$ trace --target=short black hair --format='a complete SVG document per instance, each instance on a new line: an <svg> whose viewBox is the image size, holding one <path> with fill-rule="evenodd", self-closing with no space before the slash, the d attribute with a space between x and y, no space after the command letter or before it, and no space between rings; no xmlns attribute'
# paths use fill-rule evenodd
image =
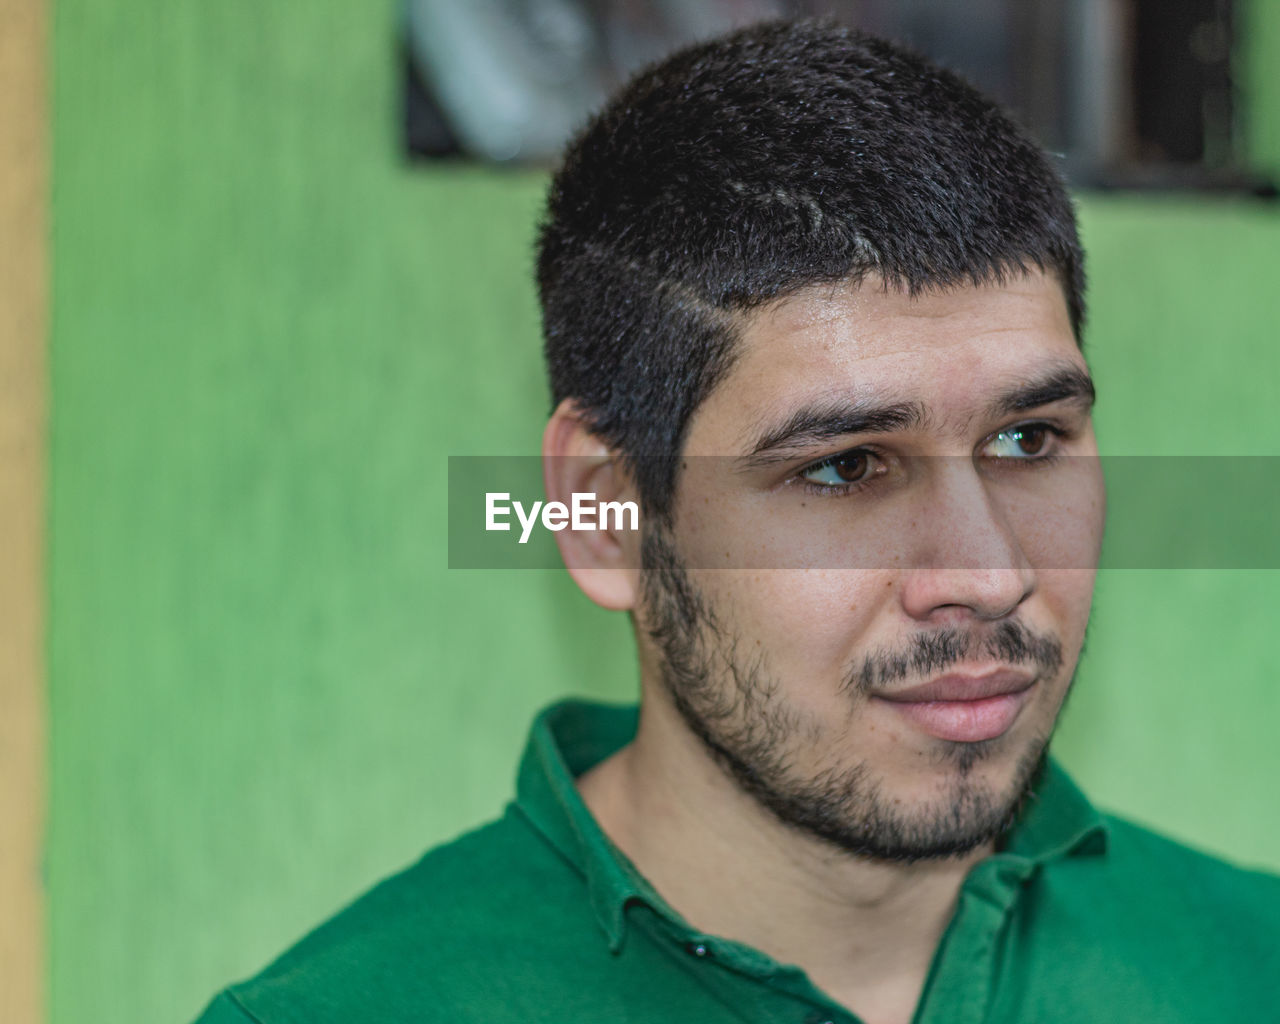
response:
<svg viewBox="0 0 1280 1024"><path fill-rule="evenodd" d="M639 73L579 132L553 178L538 247L538 271L547 363L554 405L569 396L577 401L594 432L628 460L645 511L666 521L672 509L679 456L691 416L731 367L742 313L810 285L878 275L886 285L910 291L999 282L1034 268L1057 275L1078 342L1084 317L1084 263L1071 198L1045 154L1006 113L961 78L896 45L829 21L773 21L682 50Z"/></svg>

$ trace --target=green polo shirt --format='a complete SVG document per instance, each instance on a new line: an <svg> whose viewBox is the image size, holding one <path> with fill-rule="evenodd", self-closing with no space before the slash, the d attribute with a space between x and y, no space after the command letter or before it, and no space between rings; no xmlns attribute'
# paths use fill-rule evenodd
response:
<svg viewBox="0 0 1280 1024"><path fill-rule="evenodd" d="M517 797L500 819L435 850L328 921L259 975L218 995L198 1024L399 1024L403 1022L545 1022L551 1024L736 1021L781 1024L857 1021L809 981L803 971L734 941L699 931L672 909L603 834L577 794L573 778L621 747L635 734L636 710L569 701L545 710L536 721L519 771ZM917 1024L1069 1024L1280 1021L1280 877L1241 870L1094 810L1058 766L1052 765L1002 851L974 866L964 882L952 919L938 947L914 1019Z"/></svg>

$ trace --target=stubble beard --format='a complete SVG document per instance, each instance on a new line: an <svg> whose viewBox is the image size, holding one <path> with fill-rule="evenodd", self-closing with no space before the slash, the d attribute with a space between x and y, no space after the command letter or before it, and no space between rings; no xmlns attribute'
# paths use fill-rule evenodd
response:
<svg viewBox="0 0 1280 1024"><path fill-rule="evenodd" d="M793 767L805 745L821 739L822 727L785 701L780 681L769 674L761 656L741 657L738 641L692 582L665 531L650 528L642 544L642 601L649 635L659 651L664 686L682 720L731 779L782 824L846 853L882 862L904 864L963 855L1002 838L1016 821L1044 772L1052 728L1030 740L1019 757L1009 784L999 792L974 778L973 768L997 752L1001 740L972 743L941 743L937 755L944 780L937 799L925 806L905 807L888 792L874 765L864 762L831 766L804 777ZM1043 678L1056 675L1062 664L1062 647L1055 638L1033 634L1019 623L1005 622L982 637L954 629L920 635L904 650L870 652L842 684L852 701L865 700L869 690L897 680L938 672L978 650L1010 663L1032 663Z"/></svg>

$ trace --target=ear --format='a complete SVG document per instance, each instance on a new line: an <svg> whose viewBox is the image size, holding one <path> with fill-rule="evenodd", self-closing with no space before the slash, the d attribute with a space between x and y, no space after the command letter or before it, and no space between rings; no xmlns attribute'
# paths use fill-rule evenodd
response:
<svg viewBox="0 0 1280 1024"><path fill-rule="evenodd" d="M542 452L544 484L548 502L560 502L572 509L574 494L594 494L596 502L634 502L637 527L639 502L637 493L617 454L590 431L585 415L572 399L565 399L555 410L544 431ZM556 541L569 574L592 601L612 611L633 609L638 592L640 540L639 529L629 529L631 518L624 514L617 516L597 516L596 529L565 528L556 533Z"/></svg>

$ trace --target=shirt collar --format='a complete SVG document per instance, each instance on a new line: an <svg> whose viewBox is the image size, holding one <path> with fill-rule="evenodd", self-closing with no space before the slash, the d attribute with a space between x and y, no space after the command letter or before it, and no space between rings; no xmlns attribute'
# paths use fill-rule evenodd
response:
<svg viewBox="0 0 1280 1024"><path fill-rule="evenodd" d="M576 791L575 778L622 747L635 736L639 710L634 706L614 706L569 699L548 707L536 717L518 772L516 807L574 867L584 875L593 909L608 939L610 951L619 951L625 934L625 911L628 904L639 899L657 908L665 905L626 857L606 837Z"/></svg>
<svg viewBox="0 0 1280 1024"><path fill-rule="evenodd" d="M607 838L578 794L574 779L621 748L634 737L638 720L637 707L602 704L575 699L558 702L542 711L535 720L518 770L516 808L585 878L592 907L614 953L621 949L626 927L625 911L634 902L646 904L680 928L688 928L625 856ZM1013 901L1018 884L1043 864L1066 857L1103 855L1108 837L1104 820L1062 769L1050 758L999 854L978 866L995 870L1006 892L1000 902Z"/></svg>
<svg viewBox="0 0 1280 1024"><path fill-rule="evenodd" d="M1008 834L1004 850L1008 855L1040 863L1077 855L1100 855L1106 852L1108 836L1105 819L1090 803L1068 775L1055 760L1049 758L1039 779L1032 788L1015 824Z"/></svg>

